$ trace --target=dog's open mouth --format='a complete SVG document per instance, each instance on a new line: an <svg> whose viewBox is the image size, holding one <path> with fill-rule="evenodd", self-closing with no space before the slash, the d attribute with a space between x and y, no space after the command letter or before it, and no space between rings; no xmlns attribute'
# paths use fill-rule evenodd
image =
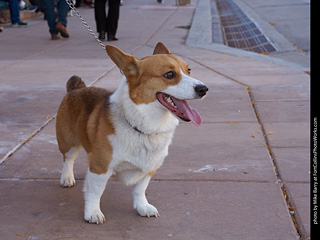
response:
<svg viewBox="0 0 320 240"><path fill-rule="evenodd" d="M164 93L157 93L156 97L161 104L169 110L175 115L181 119L185 121L191 121L196 126L200 126L202 122L202 120L200 114L194 109L190 106L186 100L180 100Z"/></svg>

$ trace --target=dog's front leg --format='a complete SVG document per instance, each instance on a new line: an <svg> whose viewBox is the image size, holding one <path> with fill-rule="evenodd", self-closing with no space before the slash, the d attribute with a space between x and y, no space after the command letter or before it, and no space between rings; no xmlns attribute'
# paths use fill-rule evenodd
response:
<svg viewBox="0 0 320 240"><path fill-rule="evenodd" d="M148 174L138 182L134 188L133 192L134 202L134 208L136 209L140 216L145 216L149 217L153 216L158 217L160 216L157 209L152 205L148 203L147 199L146 198L145 192L151 178L152 177Z"/></svg>
<svg viewBox="0 0 320 240"><path fill-rule="evenodd" d="M102 223L106 221L105 217L101 211L100 208L100 199L105 189L107 182L111 176L113 172L109 170L105 173L101 174L92 173L89 168L86 176L84 188L85 196L85 200L84 219L90 223L102 224Z"/></svg>

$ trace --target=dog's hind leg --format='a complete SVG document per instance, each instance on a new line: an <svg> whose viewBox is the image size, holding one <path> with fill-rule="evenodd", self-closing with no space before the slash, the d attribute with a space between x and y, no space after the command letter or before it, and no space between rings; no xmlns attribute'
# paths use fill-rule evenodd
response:
<svg viewBox="0 0 320 240"><path fill-rule="evenodd" d="M75 183L74 173L73 170L74 162L78 155L81 149L81 146L75 146L71 148L70 149L70 150L64 154L64 163L61 176L60 181L61 186L66 187L72 187Z"/></svg>

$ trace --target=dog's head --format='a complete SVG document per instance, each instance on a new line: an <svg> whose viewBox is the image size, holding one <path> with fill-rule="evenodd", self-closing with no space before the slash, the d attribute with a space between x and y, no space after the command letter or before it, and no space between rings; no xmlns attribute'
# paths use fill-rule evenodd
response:
<svg viewBox="0 0 320 240"><path fill-rule="evenodd" d="M190 69L187 63L171 53L163 43L159 42L155 48L152 56L149 56L139 59L134 56L125 53L113 46L109 45L106 46L106 51L115 64L120 68L126 77L129 89L129 93L130 97L135 104L146 104L157 101L176 116L185 121L191 121L198 127L202 122L199 113L188 104L187 100L203 98L208 90L208 88L200 81L190 77Z"/></svg>

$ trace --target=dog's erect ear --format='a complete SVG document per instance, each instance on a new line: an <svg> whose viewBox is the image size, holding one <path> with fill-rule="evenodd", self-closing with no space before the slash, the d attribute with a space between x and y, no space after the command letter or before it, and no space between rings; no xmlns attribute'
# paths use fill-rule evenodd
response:
<svg viewBox="0 0 320 240"><path fill-rule="evenodd" d="M107 52L111 59L122 71L128 78L130 75L134 75L138 74L138 70L137 65L138 60L136 57L129 54L126 54L116 47L111 45L106 45L105 47Z"/></svg>
<svg viewBox="0 0 320 240"><path fill-rule="evenodd" d="M153 54L153 55L158 54L170 54L170 52L168 48L161 42L158 42L158 43L155 48Z"/></svg>

